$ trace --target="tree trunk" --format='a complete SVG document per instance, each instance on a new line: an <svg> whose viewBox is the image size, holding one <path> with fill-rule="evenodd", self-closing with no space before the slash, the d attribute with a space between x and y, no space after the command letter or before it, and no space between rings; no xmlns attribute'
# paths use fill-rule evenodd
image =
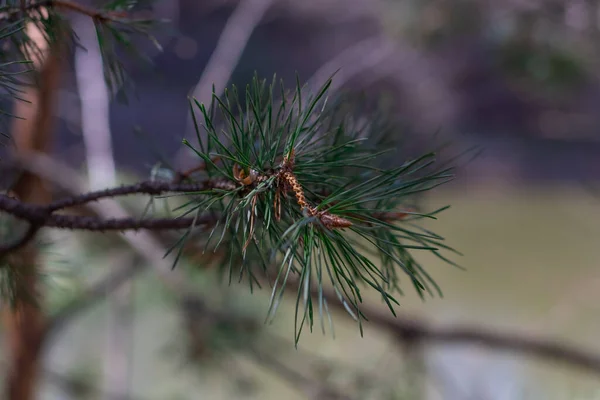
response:
<svg viewBox="0 0 600 400"><path fill-rule="evenodd" d="M10 363L6 383L4 399L11 400L31 400L35 398L37 383L40 351L44 337L44 317L40 308L37 277L38 253L35 244L31 243L11 255L11 264L19 273L20 292L14 306L6 305L2 311L2 319L9 349ZM45 56L33 60L39 75L39 81L35 87L26 87L23 97L31 103L16 100L13 114L24 119L16 119L11 129L17 155L26 156L31 153L48 152L51 146L51 137L54 115L55 96L58 88L61 65L59 48L50 48L34 25L27 26L29 36L36 41ZM25 171L12 188L14 195L24 202L40 204L49 203L51 194L41 178ZM32 294L38 302L32 302Z"/></svg>

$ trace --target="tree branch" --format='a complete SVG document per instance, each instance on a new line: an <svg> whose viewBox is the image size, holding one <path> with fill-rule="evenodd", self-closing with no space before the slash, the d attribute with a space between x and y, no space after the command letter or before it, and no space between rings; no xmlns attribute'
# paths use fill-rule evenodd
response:
<svg viewBox="0 0 600 400"><path fill-rule="evenodd" d="M102 219L97 217L66 215L52 215L48 207L24 203L0 194L0 210L8 213L20 219L27 221L38 229L42 226L56 228L76 230L101 231L116 230L120 231L129 230L139 230L143 229L154 230L177 229L186 229L193 225L197 226L215 223L215 217L208 215L196 217L174 218L160 218L138 219L133 217L113 218ZM20 246L19 242L34 237L31 227L26 236L15 243ZM5 246L10 249L16 245Z"/></svg>
<svg viewBox="0 0 600 400"><path fill-rule="evenodd" d="M394 47L391 41L377 34L375 37L370 37L348 47L335 56L316 70L308 81L308 87L317 88L331 76L336 72L336 78L330 90L336 90L342 87L346 83L358 75L372 68L381 63L392 55L394 51Z"/></svg>
<svg viewBox="0 0 600 400"><path fill-rule="evenodd" d="M211 103L213 87L216 96L221 96L234 70L237 65L252 34L272 4L276 0L241 0L230 16L217 42L214 50L202 73L198 82L192 91L191 96L201 103L207 104ZM191 122L188 123L187 133L191 126Z"/></svg>
<svg viewBox="0 0 600 400"><path fill-rule="evenodd" d="M497 350L503 350L551 360L563 363L586 370L600 376L600 355L588 350L580 349L554 340L525 335L521 333L492 331L480 326L458 325L443 327L435 327L418 318L400 317L395 318L373 307L362 305L361 311L371 323L383 328L400 341L414 340L440 343L451 345L478 345ZM332 291L323 290L323 298L327 300L328 305L336 308L344 313L348 313L344 306ZM293 281L292 285L297 288L297 283Z"/></svg>
<svg viewBox="0 0 600 400"><path fill-rule="evenodd" d="M71 197L56 201L49 205L48 210L53 211L74 206L78 206L104 198L113 197L136 194L158 195L169 192L176 193L181 193L198 192L214 188L215 184L209 181L197 183L175 183L160 181L145 181L130 185L124 185L119 187L100 190L87 193Z"/></svg>
<svg viewBox="0 0 600 400"><path fill-rule="evenodd" d="M212 224L216 221L212 215L201 216L197 218L193 217L179 218L154 218L142 220L133 217L113 218L104 219L100 218L84 216L52 215L45 220L43 224L46 227L74 230L81 230L102 232L107 231L171 230L187 229L191 227L195 227Z"/></svg>
<svg viewBox="0 0 600 400"><path fill-rule="evenodd" d="M215 49L204 70L198 83L194 89L192 96L202 103L210 103L212 88L214 86L216 95L220 96L232 74L252 33L274 0L241 0L239 4L229 18L217 42Z"/></svg>
<svg viewBox="0 0 600 400"><path fill-rule="evenodd" d="M194 184L189 184L154 181L146 181L135 184L86 193L56 201L47 206L34 205L25 203L5 195L0 194L0 210L10 214L15 217L29 222L30 226L25 234L20 238L11 243L0 246L0 256L21 248L31 240L42 226L67 229L76 229L94 231L121 230L135 230L146 229L153 230L176 229L186 229L193 225L203 225L216 222L213 216L203 216L196 218L157 218L141 220L136 218L106 219L85 216L51 215L55 211L69 207L78 206L105 198L134 194L142 194L157 195L167 192L196 192L206 190L215 186L210 181Z"/></svg>

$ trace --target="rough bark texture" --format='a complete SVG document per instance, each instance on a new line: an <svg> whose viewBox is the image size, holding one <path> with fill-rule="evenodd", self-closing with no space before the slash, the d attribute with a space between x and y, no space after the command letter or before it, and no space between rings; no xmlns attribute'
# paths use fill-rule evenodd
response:
<svg viewBox="0 0 600 400"><path fill-rule="evenodd" d="M37 383L40 351L44 336L44 318L41 309L31 299L32 294L39 298L37 277L38 253L34 243L31 243L11 256L13 268L18 268L19 274L23 276L21 290L25 292L25 296L17 296L19 299L13 308L7 305L2 311L2 317L6 340L10 353L10 367L7 378L4 399L11 400L29 400L35 398ZM14 114L25 119L15 120L11 131L15 145L15 150L18 155L26 155L33 152L48 152L51 145L55 98L59 82L60 64L60 49L51 47L47 51L44 59L33 60L39 72L39 81L37 85L26 89L25 97L30 103L19 101L15 103ZM14 195L28 203L44 204L50 201L52 194L40 178L30 173L23 173L12 188ZM48 47L42 43L42 48Z"/></svg>

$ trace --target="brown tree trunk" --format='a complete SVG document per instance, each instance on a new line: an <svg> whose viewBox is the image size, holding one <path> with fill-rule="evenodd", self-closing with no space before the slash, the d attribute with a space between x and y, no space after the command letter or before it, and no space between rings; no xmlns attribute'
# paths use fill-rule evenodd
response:
<svg viewBox="0 0 600 400"><path fill-rule="evenodd" d="M40 307L37 278L38 256L34 242L11 255L11 266L18 269L21 285L20 290L24 292L22 296L17 296L17 301L13 308L7 304L2 311L2 319L10 353L10 365L6 379L5 395L1 397L8 400L31 400L35 398L37 383L40 351L44 336L44 318ZM51 144L51 137L54 115L55 95L59 84L60 62L60 48L49 48L34 26L28 26L28 33L45 52L44 59L34 59L34 64L39 72L39 80L35 86L27 88L24 96L30 103L16 100L13 113L23 119L15 120L11 130L17 155L22 156L35 152L49 152ZM42 204L49 202L51 194L49 190L40 178L25 171L12 188L14 195L24 202ZM31 295L35 295L36 303L31 300Z"/></svg>

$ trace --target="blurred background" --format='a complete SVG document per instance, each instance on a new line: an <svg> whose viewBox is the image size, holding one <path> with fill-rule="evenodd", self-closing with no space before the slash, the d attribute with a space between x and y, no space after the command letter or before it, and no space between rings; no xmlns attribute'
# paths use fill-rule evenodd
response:
<svg viewBox="0 0 600 400"><path fill-rule="evenodd" d="M406 127L405 140L427 150L446 143L458 151L476 147L484 151L460 168L455 181L426 195L424 207L453 206L427 225L465 255L452 258L466 269L461 271L427 254L417 255L443 289L444 297L422 301L409 289L401 300L400 315L419 316L440 324L470 324L560 340L600 354L600 182L600 0L302 0L162 0L156 2L151 15L172 21L157 36L165 51L159 52L142 40L138 45L153 63L127 63L135 89L126 104L103 97L99 56L90 22L84 17L74 17L77 33L88 52L78 52L60 88L56 156L78 169L97 161L97 182L149 176L157 162L169 162L179 169L193 164L193 158L181 148L181 138L194 136L187 95L206 102L214 84L218 92L231 82L243 88L255 73L269 80L275 73L291 86L298 72L300 79L319 86L337 69L334 87L362 91L369 98L386 97ZM304 331L297 350L293 346L293 299L280 310L274 324L262 326L270 293L267 288L250 295L247 285L215 286L207 271L193 274L200 292L223 310L259 321L251 336L228 323L190 314L174 302L151 274L143 273L62 327L47 350L39 399L281 399L328 398L323 388L333 387L358 399L600 399L599 377L565 365L469 345L407 346L369 322L362 338L356 325L345 313L333 311L335 335ZM95 281L114 268L142 262L124 253L109 254L90 236L52 233L47 292L49 309L58 309L76 296L78 288ZM244 350L251 339L256 353ZM114 165L122 176L110 177ZM374 295L371 304L381 307Z"/></svg>

